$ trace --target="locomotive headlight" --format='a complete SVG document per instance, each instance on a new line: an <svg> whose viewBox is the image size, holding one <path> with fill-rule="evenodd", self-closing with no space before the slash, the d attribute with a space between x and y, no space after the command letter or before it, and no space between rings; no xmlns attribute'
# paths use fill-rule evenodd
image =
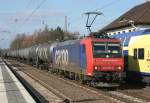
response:
<svg viewBox="0 0 150 103"><path fill-rule="evenodd" d="M96 70L100 70L102 68L99 66L94 66L95 71Z"/></svg>
<svg viewBox="0 0 150 103"><path fill-rule="evenodd" d="M122 69L121 66L117 66L117 69L120 70Z"/></svg>
<svg viewBox="0 0 150 103"><path fill-rule="evenodd" d="M96 66L93 68L96 70L99 68Z"/></svg>

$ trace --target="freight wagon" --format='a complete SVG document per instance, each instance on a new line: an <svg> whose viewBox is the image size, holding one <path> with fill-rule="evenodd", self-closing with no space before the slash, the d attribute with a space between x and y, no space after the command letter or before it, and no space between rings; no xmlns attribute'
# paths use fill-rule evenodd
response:
<svg viewBox="0 0 150 103"><path fill-rule="evenodd" d="M76 40L70 40L58 43L46 44L42 44L37 46L33 46L28 48L18 50L10 51L7 52L7 56L17 58L21 58L31 63L29 64L35 65L38 67L44 66L42 67L46 68L52 72L58 73L63 75L72 79L79 80L85 83L89 84L93 86L110 87L119 86L122 81L123 81L124 77L124 59L122 53L121 43L120 40L116 39L96 38L89 37L85 38Z"/></svg>

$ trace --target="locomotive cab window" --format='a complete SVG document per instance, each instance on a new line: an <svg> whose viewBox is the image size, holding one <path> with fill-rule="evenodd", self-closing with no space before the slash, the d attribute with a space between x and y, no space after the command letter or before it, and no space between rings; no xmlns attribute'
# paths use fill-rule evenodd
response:
<svg viewBox="0 0 150 103"><path fill-rule="evenodd" d="M119 43L113 43L109 42L109 43L98 42L94 42L93 45L93 56L97 58L106 58L107 57L108 58L121 57L122 52L121 51L121 44Z"/></svg>
<svg viewBox="0 0 150 103"><path fill-rule="evenodd" d="M138 59L144 59L144 48L139 48L138 51Z"/></svg>
<svg viewBox="0 0 150 103"><path fill-rule="evenodd" d="M108 44L108 52L111 53L116 54L121 52L120 45L121 44L116 44L118 43L114 44L116 43L112 43Z"/></svg>
<svg viewBox="0 0 150 103"><path fill-rule="evenodd" d="M110 57L121 57L122 52L121 49L121 44L119 43L108 43L107 50L107 51Z"/></svg>
<svg viewBox="0 0 150 103"><path fill-rule="evenodd" d="M133 58L136 59L137 59L137 49L134 49L134 51Z"/></svg>
<svg viewBox="0 0 150 103"><path fill-rule="evenodd" d="M96 57L105 57L106 49L106 43L98 42L94 42L93 45L93 56Z"/></svg>
<svg viewBox="0 0 150 103"><path fill-rule="evenodd" d="M94 52L105 52L106 44L102 43L94 43L93 49L94 47Z"/></svg>

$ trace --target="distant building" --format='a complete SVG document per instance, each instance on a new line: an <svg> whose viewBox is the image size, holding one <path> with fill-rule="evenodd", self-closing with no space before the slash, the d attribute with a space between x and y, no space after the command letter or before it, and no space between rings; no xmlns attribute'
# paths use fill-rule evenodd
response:
<svg viewBox="0 0 150 103"><path fill-rule="evenodd" d="M142 30L150 28L150 1L148 1L140 5L138 5L133 8L127 12L111 23L102 29L101 31L105 31L108 36L111 35L115 35L117 34L130 32L135 31Z"/></svg>

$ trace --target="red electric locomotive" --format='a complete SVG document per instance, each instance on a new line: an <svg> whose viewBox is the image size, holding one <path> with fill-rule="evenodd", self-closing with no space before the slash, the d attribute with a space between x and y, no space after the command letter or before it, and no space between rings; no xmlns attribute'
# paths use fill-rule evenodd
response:
<svg viewBox="0 0 150 103"><path fill-rule="evenodd" d="M78 40L72 40L59 43L54 47L52 55L53 55L53 66L54 68L58 68L58 70L62 71L67 76L71 76L69 77L74 78L78 77L81 80L93 86L108 87L110 87L119 86L120 82L123 80L124 76L124 59L122 53L121 44L120 40L116 39L96 38L95 38L90 37L86 38Z"/></svg>
<svg viewBox="0 0 150 103"><path fill-rule="evenodd" d="M122 82L124 77L125 77L124 70L124 59L122 53L121 47L121 43L120 40L116 39L100 39L88 38L81 41L81 44L84 44L86 49L86 57L87 63L85 75L92 77L92 81L91 81L93 85L103 86L106 87L119 86L120 82Z"/></svg>

